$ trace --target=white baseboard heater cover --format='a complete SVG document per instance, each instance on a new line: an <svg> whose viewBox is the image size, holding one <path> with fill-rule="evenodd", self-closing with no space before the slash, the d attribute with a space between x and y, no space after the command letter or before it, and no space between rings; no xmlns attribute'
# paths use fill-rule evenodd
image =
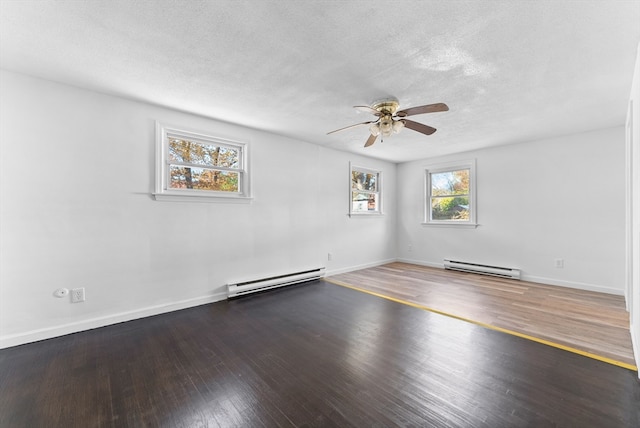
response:
<svg viewBox="0 0 640 428"><path fill-rule="evenodd" d="M444 259L444 265L445 269L468 272L514 279L520 279L520 270L515 268L502 267L486 265L474 263Z"/></svg>
<svg viewBox="0 0 640 428"><path fill-rule="evenodd" d="M228 284L227 291L228 298L232 298L276 288L314 280L323 278L325 267L313 269L258 279Z"/></svg>

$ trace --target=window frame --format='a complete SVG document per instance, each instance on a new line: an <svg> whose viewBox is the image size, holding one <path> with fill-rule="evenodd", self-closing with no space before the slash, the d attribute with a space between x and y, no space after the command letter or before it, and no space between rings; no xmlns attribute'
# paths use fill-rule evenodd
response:
<svg viewBox="0 0 640 428"><path fill-rule="evenodd" d="M383 191L382 193L383 182L382 171L375 169L356 165L350 162L349 165L349 217L360 216L379 216L383 215ZM352 186L353 178L353 172L356 171L368 174L377 174L376 182L377 192L365 191L360 191L360 193L368 193L377 195L377 205L376 210L369 211L353 211L353 194L354 190Z"/></svg>
<svg viewBox="0 0 640 428"><path fill-rule="evenodd" d="M476 177L476 159L465 160L445 163L425 165L424 188L424 208L423 225L428 226L438 226L467 228L475 228L478 226L477 221L477 205L476 190L477 186ZM431 175L439 173L457 171L466 169L469 170L469 191L468 195L469 201L469 220L434 220L431 218L432 194Z"/></svg>
<svg viewBox="0 0 640 428"><path fill-rule="evenodd" d="M166 125L156 121L156 170L154 199L158 201L184 201L207 202L226 202L230 203L247 202L251 201L249 165L248 143L210 135L200 132ZM224 167L212 167L204 165L193 165L194 167L224 171L238 172L238 192L231 192L196 189L178 189L170 187L170 168L172 164L169 159L169 137L187 140L197 143L206 144L213 144L217 146L238 149L239 164L237 169Z"/></svg>

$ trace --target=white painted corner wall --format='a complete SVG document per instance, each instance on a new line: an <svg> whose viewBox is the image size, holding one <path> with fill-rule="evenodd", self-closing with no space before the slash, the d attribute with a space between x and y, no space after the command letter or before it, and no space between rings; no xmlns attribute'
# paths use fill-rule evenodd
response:
<svg viewBox="0 0 640 428"><path fill-rule="evenodd" d="M324 266L328 275L399 260L441 267L445 257L521 268L524 279L620 294L624 293L625 229L624 127L615 128L396 165L194 115L2 71L0 82L0 348L224 299L226 283ZM249 142L253 200L251 204L157 202L150 197L154 187L155 121ZM477 159L478 203L478 229L457 229L423 226L424 164L471 158ZM349 162L383 172L383 216L348 217ZM77 304L53 297L54 289L86 287L87 301ZM563 270L553 267L556 257L566 260Z"/></svg>
<svg viewBox="0 0 640 428"><path fill-rule="evenodd" d="M627 139L626 143L628 196L627 203L627 256L626 260L628 272L627 304L630 315L631 326L630 330L636 359L636 365L640 368L640 44L639 42L629 102L629 108L627 118Z"/></svg>
<svg viewBox="0 0 640 428"><path fill-rule="evenodd" d="M394 196L396 165L324 148L312 144L172 110L3 71L0 75L0 237L0 348L224 299L227 283L325 266L329 273L394 260L395 206ZM162 202L153 200L156 121L249 143L253 201L249 204ZM350 161L383 171L386 215L377 218L353 219L348 217ZM55 298L52 293L58 288L86 287L86 302L71 304L68 298Z"/></svg>
<svg viewBox="0 0 640 428"><path fill-rule="evenodd" d="M441 267L444 259L459 260L496 266L520 268L524 280L618 294L624 294L624 128L618 127L609 129L526 143L491 148L433 159L401 164L398 169L398 182L403 184L398 190L399 227L397 240L399 260ZM424 213L424 172L426 164L471 159L477 161L477 228L448 228L420 225ZM564 268L555 268L555 259L564 259Z"/></svg>

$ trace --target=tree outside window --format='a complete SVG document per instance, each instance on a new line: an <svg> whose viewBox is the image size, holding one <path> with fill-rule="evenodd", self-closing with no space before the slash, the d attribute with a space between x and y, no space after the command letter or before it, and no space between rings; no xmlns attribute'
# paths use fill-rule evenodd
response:
<svg viewBox="0 0 640 428"><path fill-rule="evenodd" d="M207 143L202 143L169 136L169 166L170 172L169 187L175 189L193 189L228 192L238 192L239 186L239 173L233 170L238 170L239 160L239 152L237 148L224 147ZM217 169L221 167L230 169Z"/></svg>
<svg viewBox="0 0 640 428"><path fill-rule="evenodd" d="M156 189L154 196L157 200L194 200L215 202L216 200L229 201L233 199L249 200L249 187L247 163L247 144L192 132L169 128L158 124L157 130Z"/></svg>
<svg viewBox="0 0 640 428"><path fill-rule="evenodd" d="M381 172L361 167L350 166L350 215L357 214L381 214Z"/></svg>
<svg viewBox="0 0 640 428"><path fill-rule="evenodd" d="M475 194L474 190L475 172L475 161L468 161L446 166L438 165L426 169L426 189L425 220L426 224L475 224Z"/></svg>
<svg viewBox="0 0 640 428"><path fill-rule="evenodd" d="M462 169L431 174L431 220L469 221L469 169Z"/></svg>

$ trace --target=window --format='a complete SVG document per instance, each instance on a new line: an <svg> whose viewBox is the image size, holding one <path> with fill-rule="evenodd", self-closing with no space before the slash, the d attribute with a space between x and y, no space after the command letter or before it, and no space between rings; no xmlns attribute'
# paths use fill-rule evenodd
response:
<svg viewBox="0 0 640 428"><path fill-rule="evenodd" d="M249 183L247 169L247 144L171 128L158 124L157 129L156 191L154 195L157 200L185 200L218 201L247 200L249 196Z"/></svg>
<svg viewBox="0 0 640 428"><path fill-rule="evenodd" d="M367 214L382 214L381 203L381 173L382 172L350 165L350 215Z"/></svg>
<svg viewBox="0 0 640 428"><path fill-rule="evenodd" d="M425 224L471 226L476 227L475 188L475 160L451 164L435 165L427 168L425 172L426 178Z"/></svg>

